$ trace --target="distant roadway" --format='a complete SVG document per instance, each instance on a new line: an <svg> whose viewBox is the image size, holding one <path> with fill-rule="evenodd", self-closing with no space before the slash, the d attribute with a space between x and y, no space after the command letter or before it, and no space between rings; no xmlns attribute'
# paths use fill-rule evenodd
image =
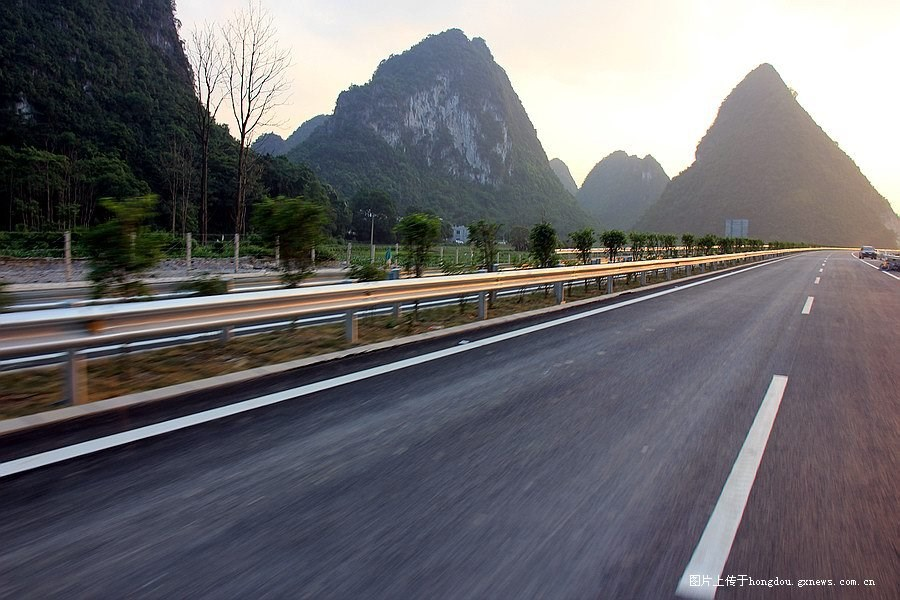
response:
<svg viewBox="0 0 900 600"><path fill-rule="evenodd" d="M548 598L625 599L705 598L892 599L900 597L900 281L845 252L814 252L708 279L707 283L633 294L517 325L377 353L280 376L251 387L188 397L177 410L114 415L76 429L0 441L0 598L118 598L503 599ZM106 435L261 396L283 402L162 434L97 452L10 475L19 458Z"/></svg>

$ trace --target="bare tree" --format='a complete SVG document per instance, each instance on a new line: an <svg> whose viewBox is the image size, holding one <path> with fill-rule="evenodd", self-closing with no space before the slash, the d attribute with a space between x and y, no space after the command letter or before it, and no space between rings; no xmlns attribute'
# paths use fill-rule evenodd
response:
<svg viewBox="0 0 900 600"><path fill-rule="evenodd" d="M246 9L237 13L223 28L223 36L225 43L225 71L231 105L237 128L237 136L240 143L238 162L238 180L235 217L236 233L243 233L246 219L246 204L248 155L254 132L259 127L273 124L270 119L275 108L280 106L288 89L287 71L290 66L290 58L288 52L279 47L275 39L276 28L273 18L261 5L259 0L249 0Z"/></svg>
<svg viewBox="0 0 900 600"><path fill-rule="evenodd" d="M190 199L194 190L194 176L195 172L194 153L194 145L187 143L173 132L171 137L169 149L162 157L162 162L168 173L169 194L171 201L171 231L174 236L176 232L176 222L180 217L181 232L182 236L187 233Z"/></svg>
<svg viewBox="0 0 900 600"><path fill-rule="evenodd" d="M206 244L208 231L208 186L210 134L218 111L225 97L223 86L225 74L225 59L222 42L215 27L208 23L193 31L188 46L188 52L194 71L194 90L197 100L195 125L201 148L201 210L200 221L202 242Z"/></svg>

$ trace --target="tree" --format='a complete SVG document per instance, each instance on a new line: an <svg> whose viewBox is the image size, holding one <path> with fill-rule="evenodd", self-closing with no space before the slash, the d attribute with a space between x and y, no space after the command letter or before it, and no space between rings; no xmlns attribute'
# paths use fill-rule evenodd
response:
<svg viewBox="0 0 900 600"><path fill-rule="evenodd" d="M348 202L339 196L331 186L320 181L313 171L306 165L293 163L283 156L262 155L256 157L261 169L260 177L262 185L269 197L283 196L288 198L301 197L327 207L329 226L328 234L337 238L346 237L350 227L350 210Z"/></svg>
<svg viewBox="0 0 900 600"><path fill-rule="evenodd" d="M496 257L497 247L497 234L501 226L496 223L488 222L484 220L479 220L469 225L469 241L473 248L477 254L479 263L489 272L493 272Z"/></svg>
<svg viewBox="0 0 900 600"><path fill-rule="evenodd" d="M515 226L511 228L509 236L509 241L515 251L520 252L524 252L528 250L529 230L523 226Z"/></svg>
<svg viewBox="0 0 900 600"><path fill-rule="evenodd" d="M689 233L684 233L681 237L682 246L684 246L685 253L685 257L689 257L693 256L694 245L695 243L695 239L694 235Z"/></svg>
<svg viewBox="0 0 900 600"><path fill-rule="evenodd" d="M375 243L385 244L394 243L394 227L397 217L396 209L392 199L385 191L366 189L356 193L350 201L350 209L352 217L351 229L356 240Z"/></svg>
<svg viewBox="0 0 900 600"><path fill-rule="evenodd" d="M677 239L675 235L671 234L663 234L659 236L666 254L666 258L674 258L674 249Z"/></svg>
<svg viewBox="0 0 900 600"><path fill-rule="evenodd" d="M581 263L585 265L589 264L593 247L596 240L594 234L594 230L590 228L586 228L570 233L570 239L574 247L578 252L578 256Z"/></svg>
<svg viewBox="0 0 900 600"><path fill-rule="evenodd" d="M635 231L630 231L628 236L631 246L633 260L642 260L644 247L647 242L648 238L647 234Z"/></svg>
<svg viewBox="0 0 900 600"><path fill-rule="evenodd" d="M718 237L718 244L721 254L728 254L733 253L735 244L735 238L725 237Z"/></svg>
<svg viewBox="0 0 900 600"><path fill-rule="evenodd" d="M168 177L168 189L171 202L170 214L171 226L171 234L176 235L176 223L180 222L182 236L188 231L189 219L193 221L194 213L190 209L189 200L193 192L194 180L194 146L184 141L177 131L172 131L169 148L161 157L161 163L165 166Z"/></svg>
<svg viewBox="0 0 900 600"><path fill-rule="evenodd" d="M660 235L655 233L647 233L645 236L645 243L648 253L647 258L652 259L658 258L661 241Z"/></svg>
<svg viewBox="0 0 900 600"><path fill-rule="evenodd" d="M625 233L620 230L606 230L600 236L600 241L607 250L609 258L609 262L615 262L619 251L625 246L627 239Z"/></svg>
<svg viewBox="0 0 900 600"><path fill-rule="evenodd" d="M266 198L254 209L254 224L268 240L279 243L283 283L292 288L312 274L312 251L324 237L324 230L328 223L326 206L301 197L291 198L280 197L275 199Z"/></svg>
<svg viewBox="0 0 900 600"><path fill-rule="evenodd" d="M94 296L98 298L108 293L124 296L134 296L146 293L145 285L138 279L140 274L154 266L161 256L157 239L146 231L145 222L151 218L153 206L159 201L156 196L149 195L118 200L107 198L101 200L101 206L113 215L112 219L91 229L86 235L86 244L90 267L89 276L94 285Z"/></svg>
<svg viewBox="0 0 900 600"><path fill-rule="evenodd" d="M289 54L277 45L275 38L276 29L273 18L262 6L259 0L249 0L246 9L237 13L223 28L225 55L225 72L232 112L236 123L239 146L235 211L235 229L237 233L244 233L247 210L246 201L250 146L257 127L273 124L270 120L273 110L279 106L288 88L287 71L290 66Z"/></svg>
<svg viewBox="0 0 900 600"><path fill-rule="evenodd" d="M700 247L704 249L704 255L710 255L717 244L718 240L717 236L711 234L707 234L699 238L696 243Z"/></svg>
<svg viewBox="0 0 900 600"><path fill-rule="evenodd" d="M415 277L422 277L427 263L428 254L435 243L440 239L441 229L441 222L437 217L423 213L415 213L402 218L395 228L407 255L407 264L415 269Z"/></svg>
<svg viewBox="0 0 900 600"><path fill-rule="evenodd" d="M205 245L207 241L209 217L208 213L210 137L217 113L225 97L221 90L225 73L225 60L221 39L212 25L207 24L192 31L186 50L193 69L194 81L194 91L197 101L195 108L195 132L200 144L201 156L200 165L201 187L200 210L201 240Z"/></svg>
<svg viewBox="0 0 900 600"><path fill-rule="evenodd" d="M557 234L555 230L550 223L542 222L533 226L530 232L529 239L529 245L531 254L537 264L537 268L546 268L555 266L557 261L556 254L556 248L559 246Z"/></svg>

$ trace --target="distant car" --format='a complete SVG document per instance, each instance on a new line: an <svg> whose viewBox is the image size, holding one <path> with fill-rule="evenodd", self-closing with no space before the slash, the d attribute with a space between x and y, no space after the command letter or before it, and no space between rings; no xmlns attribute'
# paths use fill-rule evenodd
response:
<svg viewBox="0 0 900 600"><path fill-rule="evenodd" d="M862 246L859 252L859 258L864 259L862 258L866 258L877 259L877 251L871 246Z"/></svg>

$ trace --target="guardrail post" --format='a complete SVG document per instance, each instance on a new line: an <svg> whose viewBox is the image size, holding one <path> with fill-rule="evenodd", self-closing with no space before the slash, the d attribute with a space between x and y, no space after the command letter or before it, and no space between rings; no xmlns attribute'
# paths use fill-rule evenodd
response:
<svg viewBox="0 0 900 600"><path fill-rule="evenodd" d="M670 268L672 267L666 269L666 279L668 280L672 280L674 275L674 268Z"/></svg>
<svg viewBox="0 0 900 600"><path fill-rule="evenodd" d="M220 338L221 343L226 344L232 339L233 335L233 328L231 325L224 326L221 331Z"/></svg>
<svg viewBox="0 0 900 600"><path fill-rule="evenodd" d="M192 265L192 235L189 231L186 234L186 267L188 272L190 272Z"/></svg>
<svg viewBox="0 0 900 600"><path fill-rule="evenodd" d="M398 302L393 305L393 318L398 321L401 317L402 313L402 304Z"/></svg>
<svg viewBox="0 0 900 600"><path fill-rule="evenodd" d="M647 283L647 272L643 270L640 274L640 285L644 287Z"/></svg>
<svg viewBox="0 0 900 600"><path fill-rule="evenodd" d="M66 386L65 391L67 404L72 405L84 404L88 401L87 384L87 371L85 358L75 349L69 349L67 352L68 356L66 366Z"/></svg>
<svg viewBox="0 0 900 600"><path fill-rule="evenodd" d="M555 298L557 305L565 303L564 282L557 282L554 284Z"/></svg>
<svg viewBox="0 0 900 600"><path fill-rule="evenodd" d="M606 278L607 288L606 293L608 294L612 294L614 289L614 276L610 275L609 274Z"/></svg>
<svg viewBox="0 0 900 600"><path fill-rule="evenodd" d="M705 273L706 269L706 263L701 263L699 266L700 273L703 274Z"/></svg>
<svg viewBox="0 0 900 600"><path fill-rule="evenodd" d="M487 305L486 292L478 292L478 320L487 320Z"/></svg>
<svg viewBox="0 0 900 600"><path fill-rule="evenodd" d="M357 313L355 310L351 310L346 313L345 334L346 340L351 343L358 343L358 322Z"/></svg>

